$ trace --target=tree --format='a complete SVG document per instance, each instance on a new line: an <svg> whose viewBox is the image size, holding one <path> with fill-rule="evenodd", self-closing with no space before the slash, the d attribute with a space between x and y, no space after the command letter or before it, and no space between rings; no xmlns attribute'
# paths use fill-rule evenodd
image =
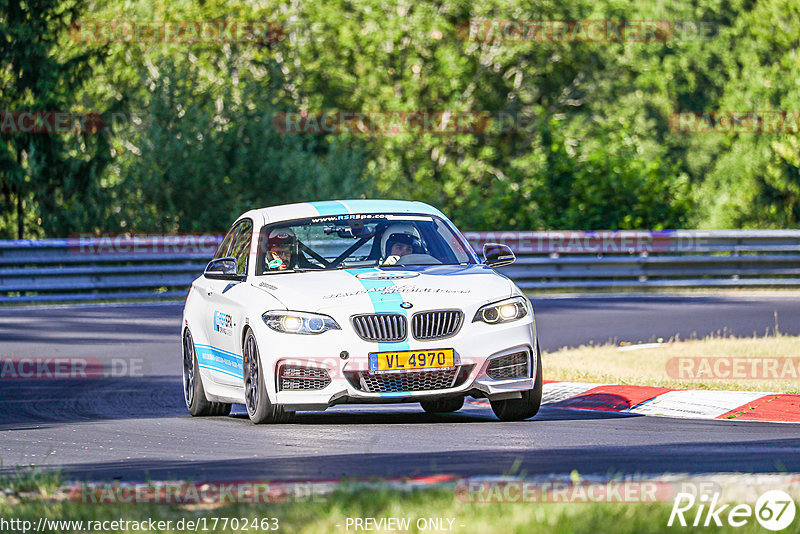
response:
<svg viewBox="0 0 800 534"><path fill-rule="evenodd" d="M367 153L358 143L339 139L327 140L312 134L281 134L274 128L273 119L277 113L290 109L291 102L280 96L281 74L276 68L267 75L254 74L247 58L232 57L217 63L218 73L238 72L237 76L220 76L211 84L194 64L165 60L158 63L146 109L137 113L137 120L121 125L116 133L127 145L115 164L120 174L119 192L123 203L111 222L120 228L156 232L223 232L239 214L251 208L302 201L361 196L366 188L362 180Z"/></svg>
<svg viewBox="0 0 800 534"><path fill-rule="evenodd" d="M86 205L91 206L93 188L109 158L106 136L96 133L97 123L85 131L73 133L17 133L7 128L0 137L0 189L3 201L3 225L0 232L22 239L27 235L36 236L59 234L70 217L70 211L78 205L74 213L83 213ZM2 0L0 15L0 109L5 110L4 119L17 117L20 112L76 112L76 93L92 74L92 66L103 58L103 50L79 50L63 46L65 35L84 7L82 0L63 1L59 0ZM12 212L16 217L16 229L11 228ZM25 224L37 227L27 229Z"/></svg>

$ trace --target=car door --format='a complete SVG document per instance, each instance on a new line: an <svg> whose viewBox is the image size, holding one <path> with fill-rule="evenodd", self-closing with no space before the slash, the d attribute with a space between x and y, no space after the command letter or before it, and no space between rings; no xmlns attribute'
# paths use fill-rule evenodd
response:
<svg viewBox="0 0 800 534"><path fill-rule="evenodd" d="M207 322L213 355L214 380L220 383L231 385L241 385L243 377L241 339L244 311L242 303L243 292L248 290L249 284L235 281L212 281L211 287L207 292L210 316ZM248 271L250 246L253 236L253 222L249 219L244 219L237 223L226 255L236 259L237 267L237 274L246 276Z"/></svg>
<svg viewBox="0 0 800 534"><path fill-rule="evenodd" d="M241 365L241 359L236 357L241 351L236 352L231 350L234 333L233 318L227 305L220 301L219 295L226 293L238 283L225 280L212 280L204 277L194 283L203 302L202 311L202 328L206 344L195 343L198 364L207 372L213 381L222 384L241 384L242 374L239 369ZM248 227L252 230L252 221L244 219L235 223L222 241L214 254L214 259L232 257L238 239L247 232Z"/></svg>
<svg viewBox="0 0 800 534"><path fill-rule="evenodd" d="M219 289L220 281L209 279L205 277L199 277L193 284L202 302L201 311L202 320L200 325L194 325L194 328L203 331L201 336L194 335L204 340L203 343L211 343L210 335L213 329L209 327L208 317L210 306L210 297L215 289ZM212 259L213 260L228 257L237 231L239 226L238 221L227 233L218 247Z"/></svg>

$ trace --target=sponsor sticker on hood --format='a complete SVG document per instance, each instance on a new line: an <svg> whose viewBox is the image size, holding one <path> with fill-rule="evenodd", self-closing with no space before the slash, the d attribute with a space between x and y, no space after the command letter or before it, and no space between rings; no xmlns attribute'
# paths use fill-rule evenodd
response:
<svg viewBox="0 0 800 534"><path fill-rule="evenodd" d="M364 280L395 280L411 278L419 276L419 272L407 271L378 271L374 272L367 272L356 275L357 278Z"/></svg>
<svg viewBox="0 0 800 534"><path fill-rule="evenodd" d="M466 294L471 293L471 289L449 289L443 288L421 287L411 285L409 286L398 286L376 287L354 291L335 293L322 296L323 299L341 298L374 293L378 293L382 295L410 293L421 294Z"/></svg>

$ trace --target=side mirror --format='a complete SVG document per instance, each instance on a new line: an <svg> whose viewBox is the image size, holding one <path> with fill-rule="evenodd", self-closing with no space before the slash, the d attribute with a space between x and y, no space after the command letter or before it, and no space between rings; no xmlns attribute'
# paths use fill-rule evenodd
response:
<svg viewBox="0 0 800 534"><path fill-rule="evenodd" d="M486 243L483 247L484 262L485 264L494 268L511 264L515 262L516 258L512 250L506 245L494 243Z"/></svg>
<svg viewBox="0 0 800 534"><path fill-rule="evenodd" d="M213 260L206 266L204 273L204 277L209 279L235 281L243 281L246 279L246 275L242 274L237 274L237 262L235 258L231 257L226 257Z"/></svg>

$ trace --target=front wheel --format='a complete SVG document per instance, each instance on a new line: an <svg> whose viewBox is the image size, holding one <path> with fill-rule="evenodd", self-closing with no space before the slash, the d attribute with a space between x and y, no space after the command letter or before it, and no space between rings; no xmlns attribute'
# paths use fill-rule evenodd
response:
<svg viewBox="0 0 800 534"><path fill-rule="evenodd" d="M231 410L231 404L218 402L210 402L205 395L192 336L188 329L184 331L183 342L183 389L184 397L189 413L193 416L227 416Z"/></svg>
<svg viewBox="0 0 800 534"><path fill-rule="evenodd" d="M541 354L539 348L538 339L536 344L537 350L536 356L537 360L536 376L534 388L530 390L523 391L521 399L509 399L505 400L491 401L491 407L496 416L502 421L518 421L530 418L536 415L540 409L543 388Z"/></svg>
<svg viewBox="0 0 800 534"><path fill-rule="evenodd" d="M271 403L265 385L264 369L261 363L260 356L255 336L252 330L248 330L243 349L243 359L245 390L245 402L249 417L254 424L275 423L284 422L289 419L290 414L281 407Z"/></svg>

